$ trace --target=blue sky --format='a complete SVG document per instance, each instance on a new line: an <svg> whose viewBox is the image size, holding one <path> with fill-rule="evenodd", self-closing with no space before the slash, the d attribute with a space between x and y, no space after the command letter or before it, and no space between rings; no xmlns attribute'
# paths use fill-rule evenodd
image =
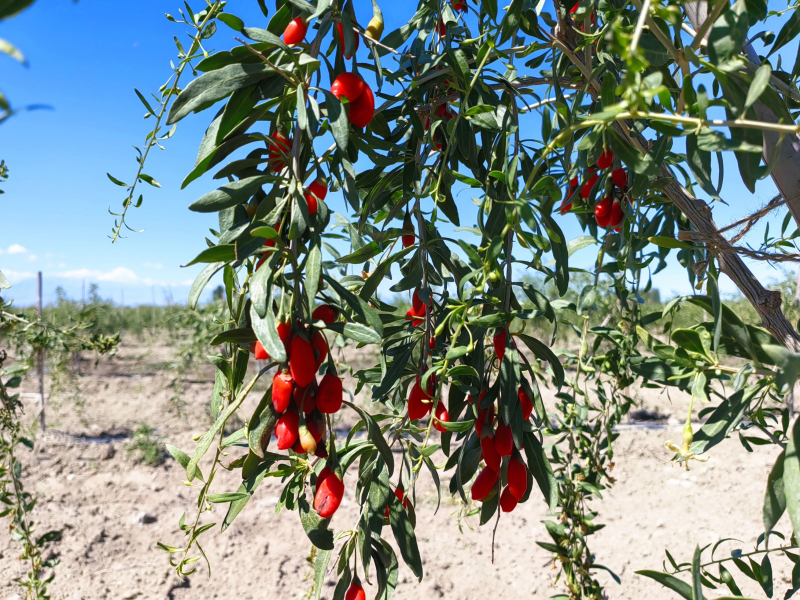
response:
<svg viewBox="0 0 800 600"><path fill-rule="evenodd" d="M169 61L175 57L174 35L182 37L187 27L167 22L164 12L176 13L181 3L162 0L137 0L134 11L129 3L82 0L75 5L67 0L39 0L28 12L0 24L0 37L16 44L30 62L27 68L0 56L0 88L15 106L49 103L54 109L20 114L0 126L0 157L7 161L11 175L0 198L0 268L15 286L6 294L22 306L35 302L35 272L44 272L45 301L53 301L58 284L73 298L80 298L82 281L99 284L101 295L120 301L124 292L125 303L164 302L170 292L175 302L184 302L199 267L180 268L206 246L203 239L215 224L215 216L189 212L187 205L215 187L208 176L180 191L180 182L192 167L209 114L194 115L180 122L175 137L165 143L166 151L154 150L145 170L162 184L162 189L146 187L143 207L130 210L129 224L143 230L113 244L108 237L114 221L107 209L119 210L124 194L106 178L106 171L125 181L132 178L136 166L132 144L141 145L151 121L142 120L143 108L132 90L156 90L169 76ZM732 155L726 163L727 180L722 194L731 206L714 209L719 226L747 215L776 194L772 180L761 182L754 197L739 181ZM654 280L665 295L691 292L682 269L674 264ZM414 13L416 3L383 2L388 32ZM229 2L229 9L251 26L266 26L255 2ZM234 46L233 32L222 26L207 48L218 51ZM474 221L474 207L466 190L457 196L467 216L467 225ZM762 264L753 269L764 282L781 277L780 272ZM582 235L573 216L561 220L568 237ZM356 0L356 14L371 14L370 0ZM345 211L340 199L330 195L333 210ZM731 282L722 282L723 291L734 292ZM789 57L796 51L797 41L787 47ZM751 238L755 244L763 233L763 226ZM590 261L591 248L578 257ZM773 217L773 227L780 223L782 212Z"/></svg>

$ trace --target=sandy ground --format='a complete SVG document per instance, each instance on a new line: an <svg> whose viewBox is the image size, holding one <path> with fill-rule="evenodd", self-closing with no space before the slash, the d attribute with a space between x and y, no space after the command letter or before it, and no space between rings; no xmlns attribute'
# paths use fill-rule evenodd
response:
<svg viewBox="0 0 800 600"><path fill-rule="evenodd" d="M103 360L97 368L84 361L79 386L84 405L78 410L71 402L52 403L47 434L40 438L36 452L22 455L27 486L42 498L33 516L42 531L63 527L63 540L54 547L62 559L50 590L54 600L233 598L242 599L299 599L307 596L313 572L307 560L311 547L294 512L275 513L280 484L269 478L227 532L207 532L204 545L212 566L211 579L203 567L183 581L176 576L156 541L178 546L183 542L177 523L184 510L192 517L196 491L183 484L184 472L171 458L158 468L145 465L125 451L125 437L92 444L83 437L125 436L143 422L157 428L163 439L192 453L192 436L208 425L206 408L212 385L209 376L191 378L185 385L182 410L177 414L170 384L174 375L162 366L170 359L166 346L149 347L130 342L112 360ZM729 440L712 450L710 461L687 472L671 466L663 442L668 438L679 443L683 399L647 396L643 405L671 418L667 428L624 427L616 444L616 484L597 504L599 521L608 525L591 540L598 561L620 575L622 585L601 574L610 598L655 600L678 597L651 580L634 574L637 569L660 569L667 547L679 561L689 561L695 544L705 545L726 537L739 537L743 542L727 542L719 548L723 555L733 548L752 549L760 531L763 488L776 453L773 447L746 452L737 440ZM552 556L534 543L549 540L541 521L547 516L544 502L532 500L500 519L491 563L492 526L479 527L475 516L459 527L457 503L445 495L437 514L435 488L427 477L417 489L417 533L426 574L420 585L402 562L396 599L438 598L461 599L547 598L565 589L553 583ZM0 535L0 600L18 597L10 580L21 572L18 547L5 532ZM350 484L344 503L331 522L334 529L352 528L358 515ZM790 582L788 560L774 560L775 597L782 597ZM215 492L234 491L238 485L235 475L223 471L215 482ZM738 573L736 579L746 596L765 597L761 589ZM335 581L329 576L321 597L331 600ZM140 513L149 512L156 520L141 524ZM709 598L725 595L723 590L706 591ZM35 413L35 400L28 400L28 416ZM209 516L220 522L224 508ZM777 527L788 531L786 516ZM36 391L28 381L25 392Z"/></svg>

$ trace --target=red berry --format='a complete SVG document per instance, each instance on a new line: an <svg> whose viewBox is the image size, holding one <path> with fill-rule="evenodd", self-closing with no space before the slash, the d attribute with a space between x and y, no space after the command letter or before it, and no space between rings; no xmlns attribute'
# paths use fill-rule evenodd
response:
<svg viewBox="0 0 800 600"><path fill-rule="evenodd" d="M287 411L279 418L275 427L275 435L278 441L277 446L279 450L285 450L291 448L297 442L299 435L298 426L299 428L299 418L297 413L293 409Z"/></svg>
<svg viewBox="0 0 800 600"><path fill-rule="evenodd" d="M579 180L577 176L576 176L571 179L569 184L571 189L572 188L577 188L579 185Z"/></svg>
<svg viewBox="0 0 800 600"><path fill-rule="evenodd" d="M480 501L486 498L495 486L498 478L498 472L486 466L480 473L473 484L471 490L471 496L473 500Z"/></svg>
<svg viewBox="0 0 800 600"><path fill-rule="evenodd" d="M308 186L308 193L303 194L308 206L308 211L310 215L316 214L318 207L318 200L324 200L327 194L328 189L324 179L317 179Z"/></svg>
<svg viewBox="0 0 800 600"><path fill-rule="evenodd" d="M401 483L395 490L394 493L397 499L402 502L404 508L407 508L408 504L408 498L404 498L404 490ZM386 518L389 518L389 511L390 513L389 505L387 505L385 515Z"/></svg>
<svg viewBox="0 0 800 600"><path fill-rule="evenodd" d="M330 373L325 374L320 382L316 395L316 406L322 413L331 414L338 412L341 408L343 400L343 385L341 379L337 376Z"/></svg>
<svg viewBox="0 0 800 600"><path fill-rule="evenodd" d="M462 12L466 12L467 10L467 5L465 1L463 0L454 0L452 3L452 8L457 11Z"/></svg>
<svg viewBox="0 0 800 600"><path fill-rule="evenodd" d="M605 169L609 167L613 164L614 156L610 149L605 149L597 161L597 166L601 169Z"/></svg>
<svg viewBox="0 0 800 600"><path fill-rule="evenodd" d="M254 353L256 360L266 360L270 358L269 354L267 352L260 341L257 341L255 344Z"/></svg>
<svg viewBox="0 0 800 600"><path fill-rule="evenodd" d="M336 473L332 473L319 484L315 495L314 504L314 508L321 517L326 518L332 517L340 505L344 494L344 485L342 481Z"/></svg>
<svg viewBox="0 0 800 600"><path fill-rule="evenodd" d="M498 424L495 434L495 448L500 456L510 456L513 450L514 444L512 431L510 427L503 423L498 423Z"/></svg>
<svg viewBox="0 0 800 600"><path fill-rule="evenodd" d="M292 396L294 403L298 408L298 409L302 407L303 412L307 414L311 413L316 407L316 391L314 386L312 385L305 387L299 387L295 386Z"/></svg>
<svg viewBox="0 0 800 600"><path fill-rule="evenodd" d="M436 349L436 341L434 336L431 336L429 339L429 349L434 350Z"/></svg>
<svg viewBox="0 0 800 600"><path fill-rule="evenodd" d="M611 197L606 197L599 201L595 207L595 217L598 225L602 227L607 227L610 221L610 218L612 206L612 201Z"/></svg>
<svg viewBox="0 0 800 600"><path fill-rule="evenodd" d="M417 378L410 392L408 400L408 409L409 419L412 421L422 418L430 413L432 408L431 397L420 386L419 378Z"/></svg>
<svg viewBox="0 0 800 600"><path fill-rule="evenodd" d="M331 87L331 93L340 99L344 96L352 103L361 96L367 86L363 79L359 75L352 73L344 72L337 76Z"/></svg>
<svg viewBox="0 0 800 600"><path fill-rule="evenodd" d="M435 412L435 416L438 421L445 422L450 422L449 414L442 400L439 400ZM441 424L434 420L434 428L439 431L443 433L447 431Z"/></svg>
<svg viewBox="0 0 800 600"><path fill-rule="evenodd" d="M279 322L276 326L276 330L281 341L288 355L290 351L294 335L293 334L291 325L287 322Z"/></svg>
<svg viewBox="0 0 800 600"><path fill-rule="evenodd" d="M406 314L406 320L412 320L412 326L416 327L420 325L424 322L424 319L418 317L423 317L425 314L424 305L420 312L415 311L413 307L408 310Z"/></svg>
<svg viewBox="0 0 800 600"><path fill-rule="evenodd" d="M312 345L305 339L297 334L291 342L289 363L290 371L294 380L299 387L307 387L314 379L316 371L314 353Z"/></svg>
<svg viewBox="0 0 800 600"><path fill-rule="evenodd" d="M500 502L500 506L502 511L508 513L512 512L516 508L518 501L511 493L508 486L501 492Z"/></svg>
<svg viewBox="0 0 800 600"><path fill-rule="evenodd" d="M447 26L445 22L440 17L437 26L437 31L440 37L445 37L447 30Z"/></svg>
<svg viewBox="0 0 800 600"><path fill-rule="evenodd" d="M502 458L496 449L495 440L494 436L488 435L480 439L480 443L484 462L485 462L486 466L499 473Z"/></svg>
<svg viewBox="0 0 800 600"><path fill-rule="evenodd" d="M340 52L344 54L345 42L344 35L343 26L340 21L337 25L340 44ZM360 41L360 36L353 31L354 39L354 43L353 52L357 51L359 47ZM349 59L354 55L345 55L345 58Z"/></svg>
<svg viewBox="0 0 800 600"><path fill-rule="evenodd" d="M286 411L289 406L290 401L292 397L293 387L293 381L292 377L286 369L276 373L273 379L272 394L272 402L275 409L278 413L282 413Z"/></svg>
<svg viewBox="0 0 800 600"><path fill-rule="evenodd" d="M599 178L599 176L596 172L592 172L589 178L582 187L580 192L580 196L584 199L588 199L591 194L592 189Z"/></svg>
<svg viewBox="0 0 800 600"><path fill-rule="evenodd" d="M480 436L482 435L482 431L484 427L484 424L488 422L490 429L495 416L494 404L493 403L490 407L479 410L478 416L475 422L476 433ZM481 395L481 399L485 394L485 393Z"/></svg>
<svg viewBox="0 0 800 600"><path fill-rule="evenodd" d="M278 131L271 136L269 144L269 149L268 164L274 171L278 172L286 167L286 162L281 152L285 154L290 151L292 144L291 139L287 137L282 133Z"/></svg>
<svg viewBox="0 0 800 600"><path fill-rule="evenodd" d="M312 432L313 425L311 422L299 425L298 433L299 431L298 442L301 447L301 451L299 452L304 454L311 453L313 454L316 450L318 435Z"/></svg>
<svg viewBox="0 0 800 600"><path fill-rule="evenodd" d="M312 320L316 321L320 320L326 323L326 324L330 324L336 321L336 316L337 312L335 308L328 305L320 305L313 311L312 316Z"/></svg>
<svg viewBox="0 0 800 600"><path fill-rule="evenodd" d="M345 595L345 600L366 600L365 592L362 586L358 582L353 582L348 589Z"/></svg>
<svg viewBox="0 0 800 600"><path fill-rule="evenodd" d="M315 330L311 341L314 352L316 356L315 361L315 372L316 372L328 356L328 347L326 339L322 333L318 330Z"/></svg>
<svg viewBox="0 0 800 600"><path fill-rule="evenodd" d="M522 411L523 420L528 421L532 413L534 407L532 401L525 392L523 387L519 386L518 395Z"/></svg>
<svg viewBox="0 0 800 600"><path fill-rule="evenodd" d="M403 248L407 248L411 246L415 243L415 236L413 223L409 215L407 215L404 220L403 225L403 230L405 231L412 232L409 234L404 234L402 237Z"/></svg>
<svg viewBox="0 0 800 600"><path fill-rule="evenodd" d="M504 358L506 343L507 336L505 328L496 331L496 332L493 338L493 344L497 357L501 362Z"/></svg>
<svg viewBox="0 0 800 600"><path fill-rule="evenodd" d="M365 85L362 94L358 96L355 100L351 101L348 116L350 122L355 126L359 128L366 127L373 118L375 110L374 96L370 87Z"/></svg>
<svg viewBox="0 0 800 600"><path fill-rule="evenodd" d="M619 203L615 201L612 205L609 216L609 226L613 228L618 228L624 220L625 216L624 212L621 207Z"/></svg>
<svg viewBox="0 0 800 600"><path fill-rule="evenodd" d="M419 296L419 288L416 288L413 293L412 298L412 307L416 314L417 313L424 314L425 305L422 300Z"/></svg>
<svg viewBox="0 0 800 600"><path fill-rule="evenodd" d="M619 168L613 170L611 174L612 180L615 186L622 189L626 187L627 183L627 176L626 172L624 168Z"/></svg>
<svg viewBox="0 0 800 600"><path fill-rule="evenodd" d="M326 465L320 472L317 476L315 487L315 494L318 490L324 480L328 477L333 474L333 471Z"/></svg>
<svg viewBox="0 0 800 600"><path fill-rule="evenodd" d="M518 456L512 456L509 462L507 472L508 487L511 493L517 500L521 500L527 490L527 467Z"/></svg>
<svg viewBox="0 0 800 600"><path fill-rule="evenodd" d="M567 213L572 207L572 203L567 201L569 200L568 199L564 199L560 208L560 214L563 215Z"/></svg>
<svg viewBox="0 0 800 600"><path fill-rule="evenodd" d="M283 42L289 46L293 46L303 41L307 32L308 25L302 17L297 17L288 24L283 34Z"/></svg>

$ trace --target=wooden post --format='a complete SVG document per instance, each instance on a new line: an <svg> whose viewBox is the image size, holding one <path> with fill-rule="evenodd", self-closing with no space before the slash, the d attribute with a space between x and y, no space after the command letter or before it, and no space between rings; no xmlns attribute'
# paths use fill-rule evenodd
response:
<svg viewBox="0 0 800 600"><path fill-rule="evenodd" d="M43 347L38 350L38 364L37 368L39 376L40 404L39 423L41 432L45 432L45 406L44 383L44 368L45 360L44 349ZM38 302L37 306L38 312L38 317L40 324L43 322L43 295L42 272L38 272Z"/></svg>

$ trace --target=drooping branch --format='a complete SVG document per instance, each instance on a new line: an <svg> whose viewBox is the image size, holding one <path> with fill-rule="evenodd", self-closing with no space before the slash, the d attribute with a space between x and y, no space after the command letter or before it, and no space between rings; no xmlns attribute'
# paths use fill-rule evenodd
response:
<svg viewBox="0 0 800 600"><path fill-rule="evenodd" d="M669 180L662 191L673 204L687 217L694 228L706 239L712 242L707 246L718 258L721 271L730 278L759 314L763 325L783 346L793 351L800 351L800 336L786 318L781 309L782 300L780 292L767 290L744 263L726 238L722 235L714 222L711 210L705 202L695 198L678 183L670 168L664 162L661 166L660 178ZM574 64L585 74L590 71L574 51L576 44L570 42L568 27L562 27L560 21L554 32L559 47L568 49L565 53ZM615 121L612 126L643 154L648 153L650 145L644 137L633 132L630 123ZM588 92L597 98L598 91L596 86L588 85ZM795 172L795 178L800 172L800 163ZM798 198L798 209L800 209L800 198ZM796 198L798 185L794 192ZM557 10L560 3L556 0ZM784 196L790 205L789 198Z"/></svg>
<svg viewBox="0 0 800 600"><path fill-rule="evenodd" d="M771 172L771 176L776 186L783 197L799 228L800 226L800 135L786 135L781 144L781 136L775 131L762 130L763 142L763 159L768 164L772 159L776 150L780 153ZM694 28L698 31L698 37L703 36L708 28L701 29L702 25L714 19L708 19L708 6L706 0L696 0L685 5L685 11ZM778 123L778 118L762 101L758 100L752 105L759 121ZM751 43L745 42L742 49L754 69L762 62ZM770 82L775 82L777 78L773 76ZM728 3L720 1L720 7ZM786 93L782 86L780 92ZM698 44L702 40L695 40Z"/></svg>

